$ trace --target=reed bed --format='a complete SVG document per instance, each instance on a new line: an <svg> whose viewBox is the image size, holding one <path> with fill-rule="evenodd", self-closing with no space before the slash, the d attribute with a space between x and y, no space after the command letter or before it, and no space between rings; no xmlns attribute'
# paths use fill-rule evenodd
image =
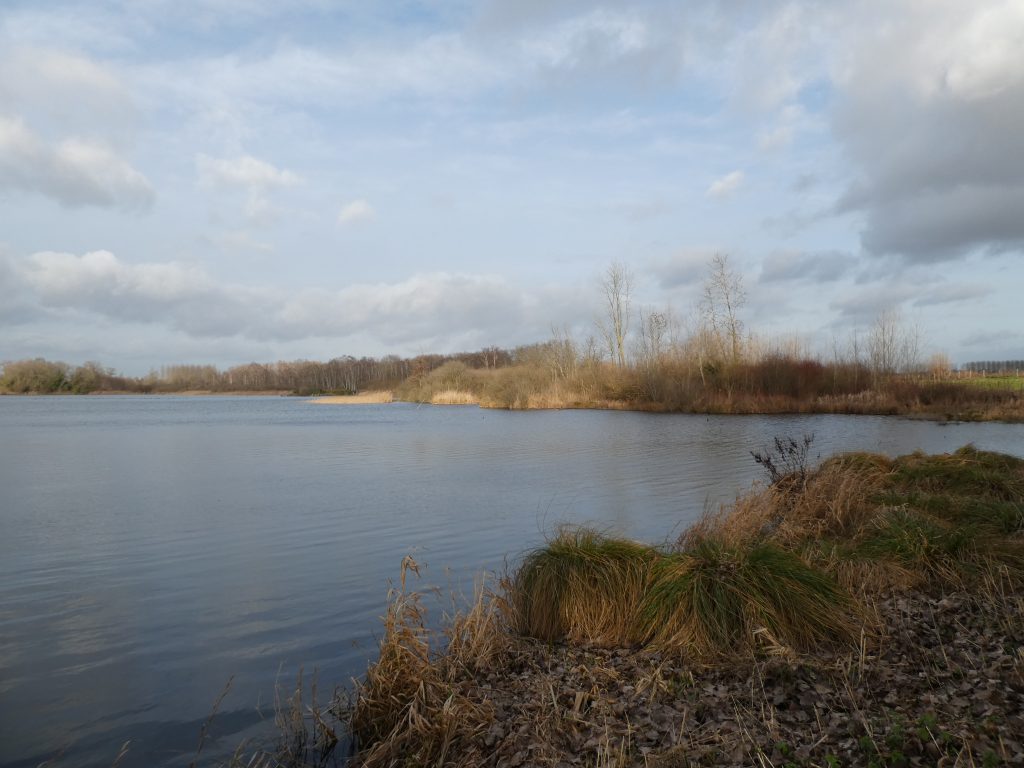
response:
<svg viewBox="0 0 1024 768"><path fill-rule="evenodd" d="M433 394L430 398L430 403L436 405L477 405L480 401L478 396L471 392L463 390L447 389Z"/></svg>

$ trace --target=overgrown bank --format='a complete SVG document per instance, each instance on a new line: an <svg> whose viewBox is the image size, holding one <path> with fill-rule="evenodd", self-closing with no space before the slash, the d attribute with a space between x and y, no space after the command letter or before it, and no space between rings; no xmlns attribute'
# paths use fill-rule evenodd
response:
<svg viewBox="0 0 1024 768"><path fill-rule="evenodd" d="M587 531L562 531L544 547L528 555L514 573L450 621L442 635L427 630L422 597L404 582L392 593L379 655L349 703L340 710L356 734L356 765L904 765L915 764L994 765L1024 762L1024 625L1021 580L1024 575L1024 461L967 447L946 456L915 454L893 460L872 454L837 455L811 471L802 463L798 443L780 442L771 461L774 481L699 524L672 547L651 547Z"/></svg>
<svg viewBox="0 0 1024 768"><path fill-rule="evenodd" d="M672 412L737 414L814 413L917 415L938 419L1024 421L1024 379L1017 374L988 376L945 368L897 370L882 369L856 356L826 360L775 351L749 352L734 360L685 346L662 349L619 365L565 338L508 350L489 348L476 353L373 359L340 358L324 363L300 361L238 366L221 372L212 366L171 366L142 378L127 378L91 362L76 368L43 360L5 362L0 373L0 394L180 393L333 395L381 398L392 390L396 399L420 403L470 404L507 409L594 408Z"/></svg>
<svg viewBox="0 0 1024 768"><path fill-rule="evenodd" d="M986 379L962 379L917 375L876 375L866 366L843 363L825 364L809 359L770 357L756 362L699 368L684 361L664 360L655 365L619 367L599 361L577 361L568 351L563 359L556 349L546 348L520 363L496 369L475 369L455 360L430 371L411 375L395 389L396 399L429 404L478 404L484 407L514 409L596 408L666 412L728 414L821 413L880 415L915 415L948 420L975 421L991 420L1024 421L1024 379L1002 378L993 386L978 386Z"/></svg>

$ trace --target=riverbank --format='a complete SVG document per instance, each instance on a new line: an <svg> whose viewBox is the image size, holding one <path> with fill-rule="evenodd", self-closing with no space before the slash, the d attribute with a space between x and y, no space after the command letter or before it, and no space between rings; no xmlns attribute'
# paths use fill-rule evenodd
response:
<svg viewBox="0 0 1024 768"><path fill-rule="evenodd" d="M416 564L408 559L389 606L379 657L341 712L356 736L356 765L423 764L516 766L525 765L996 765L1024 763L1024 538L1024 460L967 448L945 455L912 454L893 460L871 454L837 455L811 470L799 443L782 441L759 458L771 481L702 521L672 546L650 547L588 531L564 530L450 621L441 635L428 629L423 597L410 586Z"/></svg>
<svg viewBox="0 0 1024 768"><path fill-rule="evenodd" d="M310 399L310 402L320 405L345 405L368 404L385 404L393 402L394 399L391 391L371 391L348 395L339 395L317 396Z"/></svg>

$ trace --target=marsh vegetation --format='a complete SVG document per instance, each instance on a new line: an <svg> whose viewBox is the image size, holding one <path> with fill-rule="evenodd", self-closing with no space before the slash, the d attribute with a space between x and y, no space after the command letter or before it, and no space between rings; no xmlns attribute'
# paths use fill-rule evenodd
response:
<svg viewBox="0 0 1024 768"><path fill-rule="evenodd" d="M562 529L497 584L484 585L470 605L450 615L442 632L428 630L423 599L406 581L416 565L408 559L390 600L378 659L337 714L353 728L356 765L679 765L757 764L816 765L1001 764L1024 756L1018 736L1024 723L1024 626L1020 588L1024 567L1024 461L967 446L949 455L912 454L893 459L865 452L833 456L814 468L798 464L703 520L671 545L655 547L586 529Z"/></svg>

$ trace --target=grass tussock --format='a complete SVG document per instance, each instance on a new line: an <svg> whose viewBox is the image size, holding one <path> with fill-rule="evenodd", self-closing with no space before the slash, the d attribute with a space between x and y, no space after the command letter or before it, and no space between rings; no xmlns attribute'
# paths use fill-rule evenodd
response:
<svg viewBox="0 0 1024 768"><path fill-rule="evenodd" d="M636 641L639 634L637 611L649 584L652 565L658 554L654 549L635 542L607 537L591 530L563 528L546 546L528 554L514 578L511 593L521 632L542 640L629 645Z"/></svg>
<svg viewBox="0 0 1024 768"><path fill-rule="evenodd" d="M425 765L445 765L450 755L458 753L466 766L483 759L477 745L481 731L495 719L486 702L475 701L460 693L460 683L495 665L510 652L512 636L507 629L505 602L481 587L470 606L450 617L446 630L441 635L429 629L421 593L407 588L406 581L409 574L419 575L418 565L409 556L403 560L400 585L390 591L379 655L340 712L348 722L360 766Z"/></svg>
<svg viewBox="0 0 1024 768"><path fill-rule="evenodd" d="M647 643L664 650L680 649L705 658L729 650L760 648L804 651L828 645L850 645L857 636L858 625L854 615L852 599L829 575L808 565L796 554L767 543L738 548L705 539L691 550L661 558L654 570L652 582L641 608L643 634Z"/></svg>
<svg viewBox="0 0 1024 768"><path fill-rule="evenodd" d="M564 529L544 547L529 554L510 585L520 632L542 640L610 646L648 645L664 651L704 658L765 647L804 650L828 643L849 642L856 634L851 599L828 575L813 569L796 555L769 544L740 548L705 539L683 551L663 551L625 540L608 537L587 529Z"/></svg>

